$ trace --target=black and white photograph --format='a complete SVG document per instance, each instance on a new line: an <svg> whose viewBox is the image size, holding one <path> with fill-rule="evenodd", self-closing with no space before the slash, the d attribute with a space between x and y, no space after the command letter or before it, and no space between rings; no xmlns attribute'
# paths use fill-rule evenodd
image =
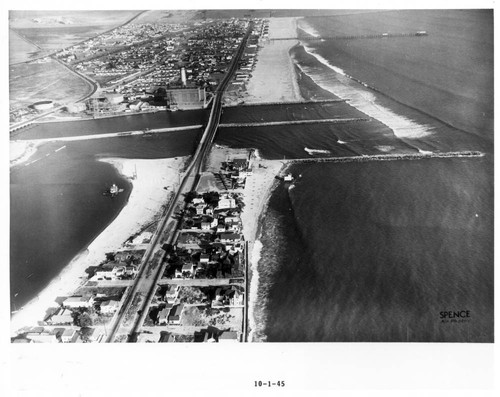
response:
<svg viewBox="0 0 500 397"><path fill-rule="evenodd" d="M4 143L9 160L6 246L4 260L6 324L9 349L31 350L16 344L65 344L42 351L88 349L103 358L103 343L123 351L154 352L158 365L168 365L188 342L190 353L210 351L207 365L183 364L191 374L219 369L213 379L223 382L225 366L245 368L244 352L260 349L373 348L480 349L490 364L495 340L494 280L494 2L472 7L412 8L352 8L346 3L315 8L299 2L272 8L261 2L216 6L166 3L150 10L135 10L140 4L112 2L113 9L22 8L10 3L3 22L8 36L8 91L9 142ZM292 376L249 378L244 390L289 393L298 389Z"/></svg>

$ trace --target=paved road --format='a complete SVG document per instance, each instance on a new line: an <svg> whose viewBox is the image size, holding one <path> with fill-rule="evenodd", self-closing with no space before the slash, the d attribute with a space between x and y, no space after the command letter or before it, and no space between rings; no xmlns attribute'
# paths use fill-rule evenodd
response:
<svg viewBox="0 0 500 397"><path fill-rule="evenodd" d="M213 103L208 123L206 128L191 162L186 171L184 177L171 205L163 216L152 239L150 247L144 255L140 269L133 286L128 289L119 308L117 319L111 327L106 342L112 342L117 334L129 333L129 341L134 342L147 314L151 300L154 295L158 282L163 272L164 265L161 264L166 253L160 248L164 242L171 243L174 233L170 233L165 242L160 238L165 235L166 226L174 226L170 231L176 230L176 221L169 222L176 206L181 201L183 193L195 189L207 154L210 148L219 123L222 109L222 96L236 69L253 26L249 25L246 33L234 57L229 69L217 90Z"/></svg>

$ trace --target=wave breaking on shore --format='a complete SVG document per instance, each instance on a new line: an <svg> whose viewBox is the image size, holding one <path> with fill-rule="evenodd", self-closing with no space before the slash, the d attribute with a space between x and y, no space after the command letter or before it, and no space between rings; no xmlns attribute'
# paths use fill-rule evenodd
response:
<svg viewBox="0 0 500 397"><path fill-rule="evenodd" d="M341 99L348 100L350 105L362 112L388 126L394 133L396 137L403 139L417 139L432 135L432 128L428 126L419 124L408 118L395 113L391 110L377 103L376 95L368 90L368 84L357 81L350 76L342 69L332 64L308 45L301 44L306 53L313 57L319 62L328 68L333 73L320 73L312 68L295 62L301 71L312 79L317 85L333 94Z"/></svg>

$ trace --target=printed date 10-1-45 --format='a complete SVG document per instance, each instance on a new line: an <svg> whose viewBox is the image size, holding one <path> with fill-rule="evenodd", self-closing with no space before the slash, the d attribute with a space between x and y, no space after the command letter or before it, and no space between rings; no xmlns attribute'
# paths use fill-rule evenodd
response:
<svg viewBox="0 0 500 397"><path fill-rule="evenodd" d="M279 381L275 382L267 381L254 381L255 383L255 387L261 387L265 386L270 387L274 386L283 387L285 386L285 381Z"/></svg>

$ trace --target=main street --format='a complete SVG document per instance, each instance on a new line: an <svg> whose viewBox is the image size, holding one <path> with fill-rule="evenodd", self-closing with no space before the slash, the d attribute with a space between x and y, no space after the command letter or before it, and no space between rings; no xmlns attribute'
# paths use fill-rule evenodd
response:
<svg viewBox="0 0 500 397"><path fill-rule="evenodd" d="M183 194L196 189L205 160L209 151L219 124L222 110L222 97L237 68L252 29L252 23L248 24L247 31L235 54L224 78L220 83L216 91L209 118L206 128L190 164L186 170L180 185L171 204L164 213L150 244L144 256L133 286L128 288L123 298L117 315L106 338L106 342L113 342L118 335L127 335L130 342L134 342L148 312L150 303L153 297L165 266L164 259L166 253L162 248L163 244L172 244L177 221L171 217L180 201L182 204Z"/></svg>

